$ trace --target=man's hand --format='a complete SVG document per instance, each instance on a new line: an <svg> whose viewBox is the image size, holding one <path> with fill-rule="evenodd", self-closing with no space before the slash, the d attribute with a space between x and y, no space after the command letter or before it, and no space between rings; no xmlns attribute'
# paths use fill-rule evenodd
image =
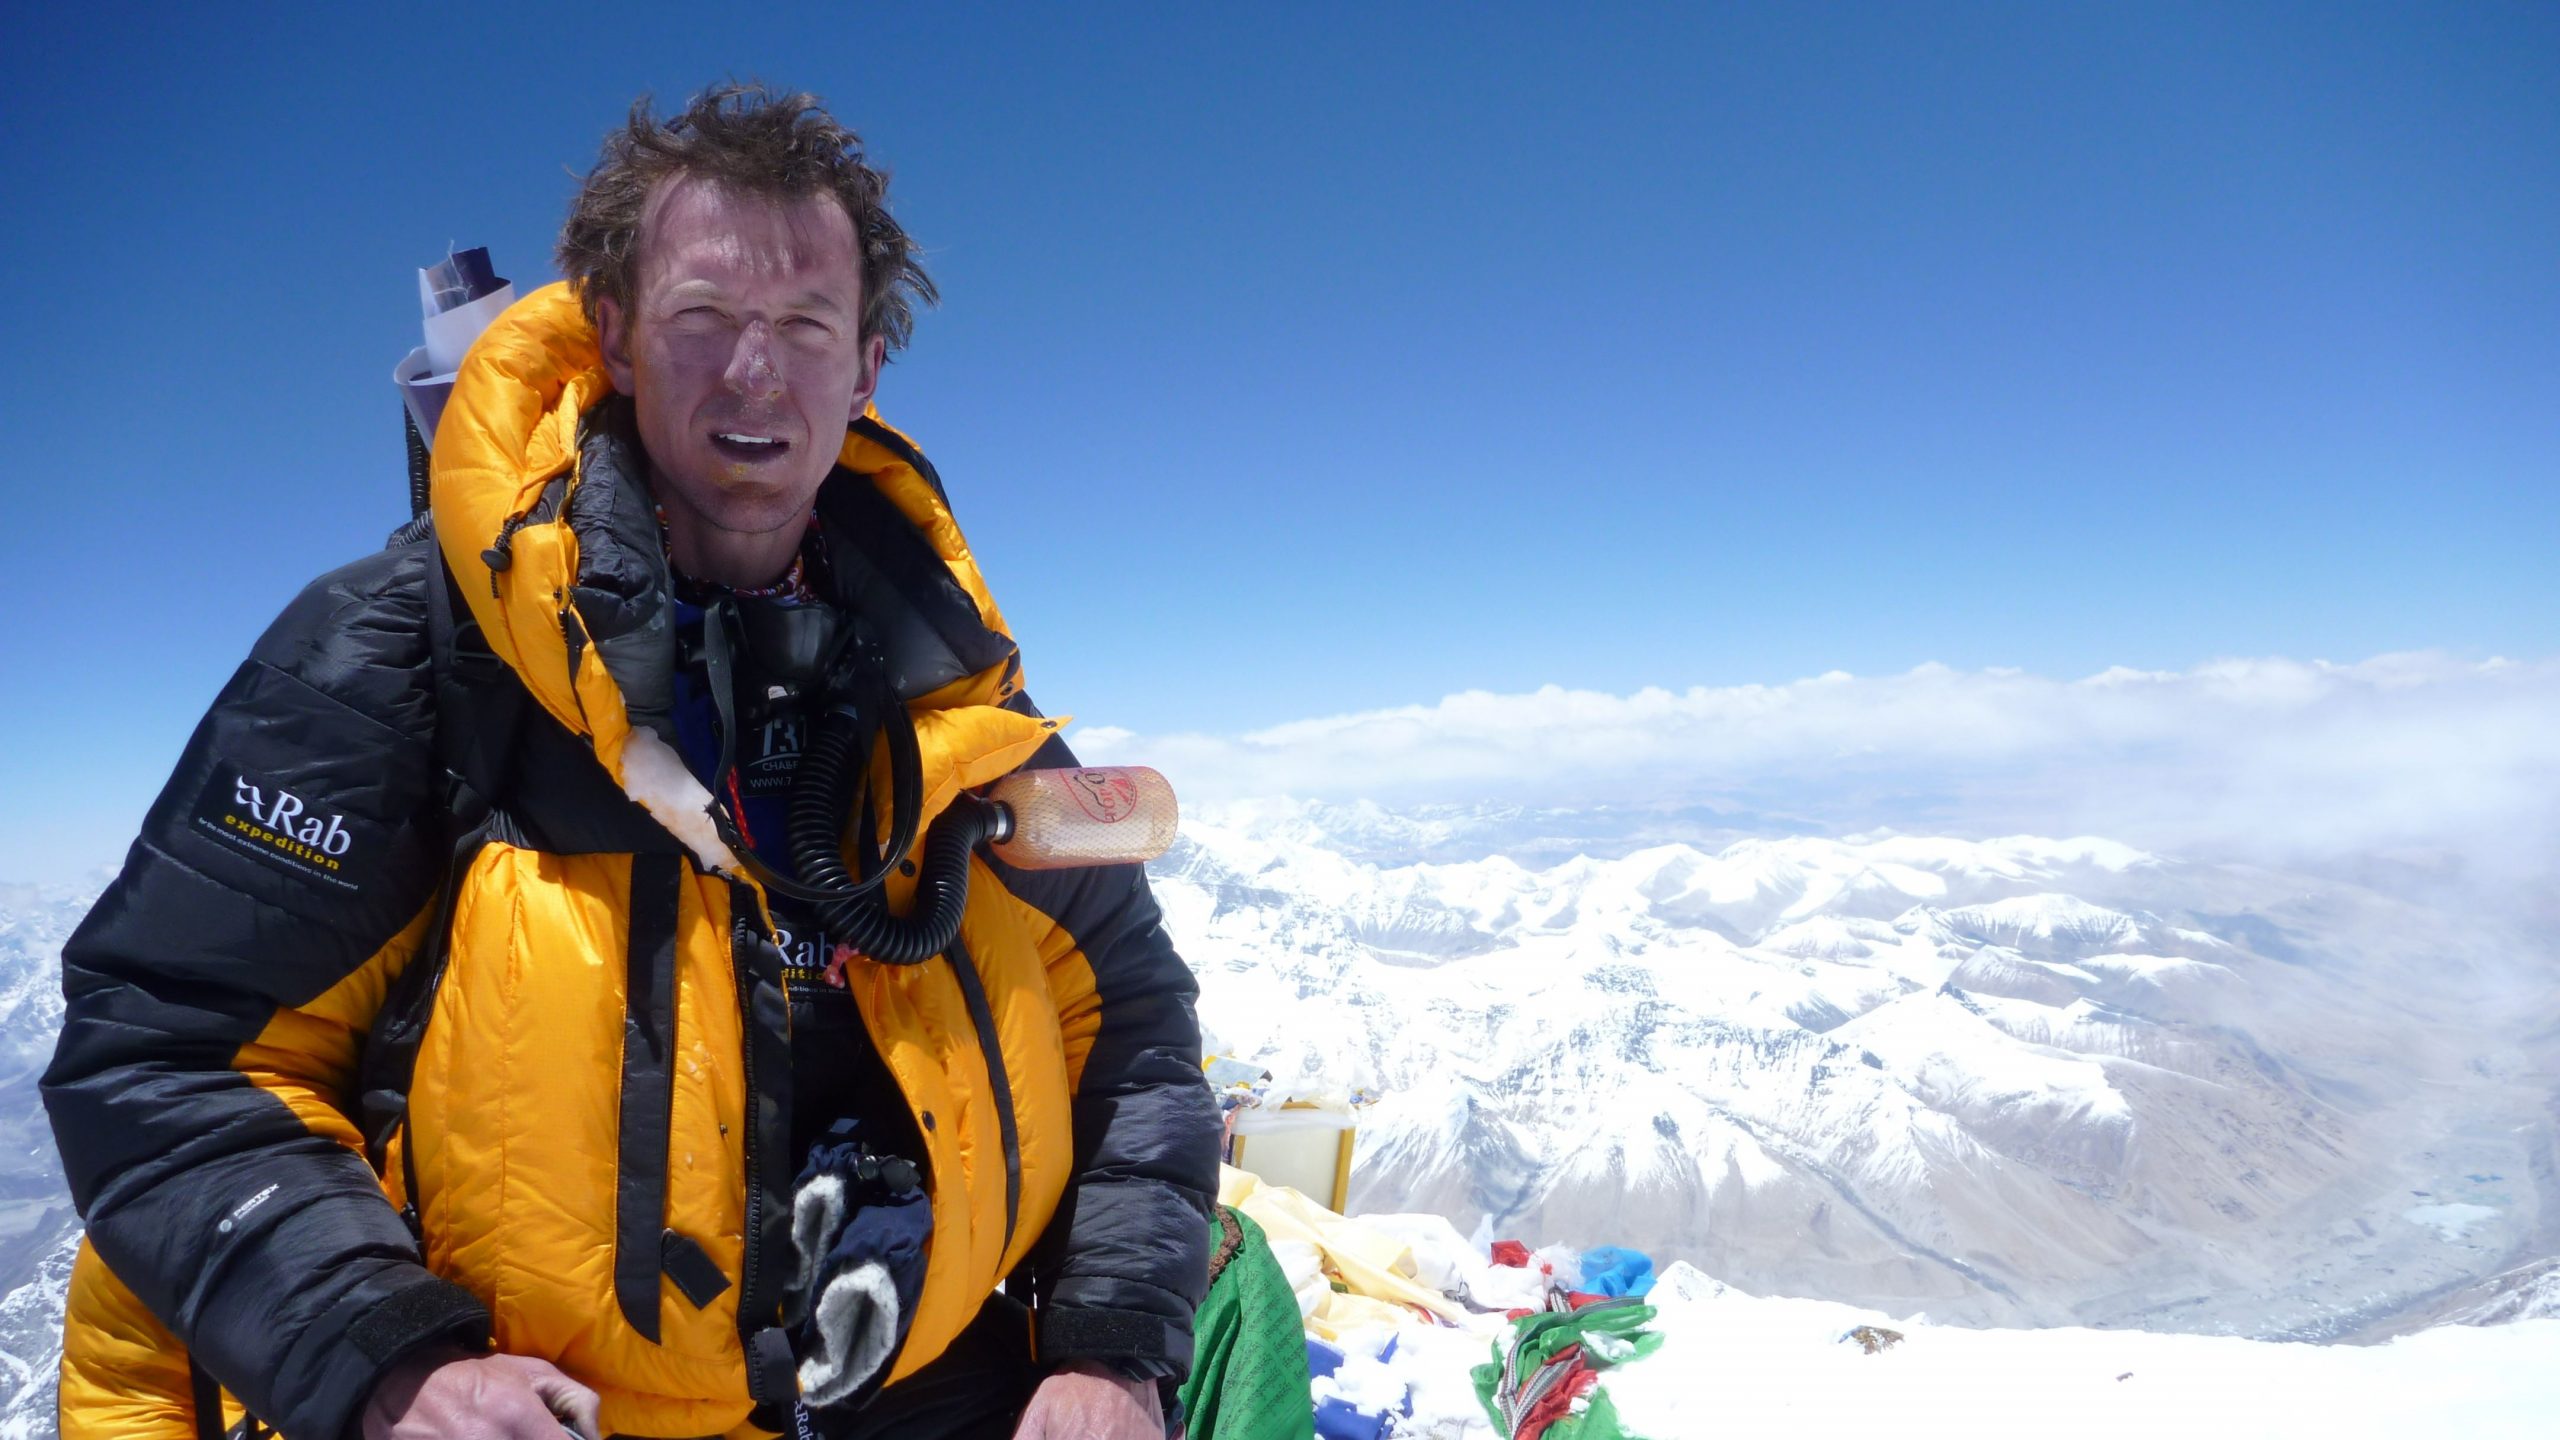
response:
<svg viewBox="0 0 2560 1440"><path fill-rule="evenodd" d="M452 1350L437 1350L401 1363L378 1384L361 1419L363 1440L564 1440L564 1429L588 1440L600 1440L599 1396L543 1360L504 1354L473 1356Z"/></svg>
<svg viewBox="0 0 2560 1440"><path fill-rule="evenodd" d="M1036 1390L1015 1433L1015 1440L1162 1440L1165 1424L1156 1384L1127 1379L1105 1366L1075 1361L1045 1379Z"/></svg>

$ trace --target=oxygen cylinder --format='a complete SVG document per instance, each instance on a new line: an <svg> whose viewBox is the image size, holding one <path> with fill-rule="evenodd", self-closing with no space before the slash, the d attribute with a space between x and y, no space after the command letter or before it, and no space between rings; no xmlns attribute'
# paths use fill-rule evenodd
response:
<svg viewBox="0 0 2560 1440"><path fill-rule="evenodd" d="M1148 767L1103 767L1019 771L997 782L983 796L998 809L998 828L989 846L994 856L1022 870L1046 870L1151 860L1168 849L1178 826L1178 806L1170 785L1160 773Z"/></svg>

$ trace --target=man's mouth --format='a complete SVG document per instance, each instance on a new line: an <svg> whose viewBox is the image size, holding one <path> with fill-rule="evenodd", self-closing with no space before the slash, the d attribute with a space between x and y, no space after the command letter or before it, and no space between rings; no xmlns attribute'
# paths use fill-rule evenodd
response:
<svg viewBox="0 0 2560 1440"><path fill-rule="evenodd" d="M791 449L789 442L778 437L745 431L721 431L711 435L711 446L726 458L749 463L774 459L786 454Z"/></svg>

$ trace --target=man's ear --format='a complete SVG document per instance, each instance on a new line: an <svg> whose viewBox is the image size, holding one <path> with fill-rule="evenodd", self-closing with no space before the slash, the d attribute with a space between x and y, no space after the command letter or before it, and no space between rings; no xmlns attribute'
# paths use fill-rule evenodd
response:
<svg viewBox="0 0 2560 1440"><path fill-rule="evenodd" d="M885 362L885 336L874 334L864 342L864 376L852 400L848 423L862 418L876 394Z"/></svg>
<svg viewBox="0 0 2560 1440"><path fill-rule="evenodd" d="M628 314L618 302L608 297L600 297L597 306L597 337L605 368L617 392L625 396L634 395L634 369L631 358L631 327Z"/></svg>

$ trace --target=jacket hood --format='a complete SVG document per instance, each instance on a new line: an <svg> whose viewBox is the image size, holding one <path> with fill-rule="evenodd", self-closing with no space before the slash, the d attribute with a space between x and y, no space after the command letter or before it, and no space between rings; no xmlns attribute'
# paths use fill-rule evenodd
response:
<svg viewBox="0 0 2560 1440"><path fill-rule="evenodd" d="M468 352L439 425L432 460L431 507L440 547L491 649L512 667L540 707L588 744L615 781L690 849L705 867L735 874L738 866L708 819L709 796L674 751L671 712L676 653L671 585L638 443L571 286L556 283L523 298L494 321ZM837 602L860 610L884 633L893 680L914 716L925 761L926 824L960 791L1013 770L1062 724L1005 706L1021 691L1020 660L1008 628L921 451L873 413L853 422L818 500Z"/></svg>

